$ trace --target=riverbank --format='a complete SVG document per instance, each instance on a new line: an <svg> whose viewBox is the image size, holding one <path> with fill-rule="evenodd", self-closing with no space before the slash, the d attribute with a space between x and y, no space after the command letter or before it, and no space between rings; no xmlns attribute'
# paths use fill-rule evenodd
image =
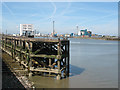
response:
<svg viewBox="0 0 120 90"><path fill-rule="evenodd" d="M29 81L27 76L24 74L28 74L23 70L23 68L18 65L18 62L16 62L13 60L12 59L9 55L4 52L2 52L2 89L15 88L25 89L32 88L33 87L33 83Z"/></svg>
<svg viewBox="0 0 120 90"><path fill-rule="evenodd" d="M16 77L10 70L4 62L2 62L2 89L15 88L19 88L24 89L24 87L19 81Z"/></svg>
<svg viewBox="0 0 120 90"><path fill-rule="evenodd" d="M111 40L116 41L120 41L120 38L109 38L103 37L99 38L95 37L69 37L72 38L79 38L86 39L90 39L103 40Z"/></svg>

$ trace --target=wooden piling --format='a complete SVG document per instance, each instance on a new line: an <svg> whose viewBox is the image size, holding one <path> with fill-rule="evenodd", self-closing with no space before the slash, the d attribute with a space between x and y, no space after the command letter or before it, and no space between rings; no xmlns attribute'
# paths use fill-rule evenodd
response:
<svg viewBox="0 0 120 90"><path fill-rule="evenodd" d="M49 74L49 76L54 75L52 74L56 75L56 78L60 80L62 77L62 73L64 73L64 77L70 76L69 75L69 40L64 39L60 39L60 37L58 40L54 39L44 39L32 38L14 37L10 36L4 37L3 35L2 40L2 47L5 52L12 53L10 54L13 58L14 59L19 59L19 63L26 69L28 70L28 73L30 77L32 74L32 72L38 72L46 74ZM5 49L8 48L10 49ZM20 58L15 58L18 57ZM10 43L12 44L9 44Z"/></svg>

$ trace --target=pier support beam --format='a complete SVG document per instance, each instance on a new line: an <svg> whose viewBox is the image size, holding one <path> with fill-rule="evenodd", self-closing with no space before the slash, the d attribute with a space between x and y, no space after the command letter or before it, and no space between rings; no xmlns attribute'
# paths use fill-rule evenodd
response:
<svg viewBox="0 0 120 90"><path fill-rule="evenodd" d="M51 67L51 59L49 57L49 67ZM51 75L51 72L49 72L49 75Z"/></svg>
<svg viewBox="0 0 120 90"><path fill-rule="evenodd" d="M19 58L15 59L18 61L18 59L21 66L22 64L25 70L26 68L30 77L32 75L32 73L37 74L40 72L46 74L44 75L55 76L59 81L63 76L64 73L64 77L69 76L69 40L61 40L60 38L56 40L52 39L40 39L32 38L14 37L9 36L7 37L2 37L3 45L2 45L4 49L9 49L4 51L7 51L9 54L11 51L11 55L14 60L17 56Z"/></svg>

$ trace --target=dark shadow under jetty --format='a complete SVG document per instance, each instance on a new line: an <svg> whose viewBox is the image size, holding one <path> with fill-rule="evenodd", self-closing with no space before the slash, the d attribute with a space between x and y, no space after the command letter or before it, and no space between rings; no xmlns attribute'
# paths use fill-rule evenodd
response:
<svg viewBox="0 0 120 90"><path fill-rule="evenodd" d="M83 68L78 67L74 65L71 65L70 63L70 77L74 76L79 75L84 72L85 69Z"/></svg>

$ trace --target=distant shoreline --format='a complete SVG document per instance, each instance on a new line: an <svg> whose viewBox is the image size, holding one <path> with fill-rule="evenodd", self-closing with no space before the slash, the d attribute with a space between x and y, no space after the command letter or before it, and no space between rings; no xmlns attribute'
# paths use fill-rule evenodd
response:
<svg viewBox="0 0 120 90"><path fill-rule="evenodd" d="M100 38L90 37L69 37L72 38L77 38L86 39L90 39L103 40L111 40L116 41L120 41L120 38L108 38L104 37Z"/></svg>
<svg viewBox="0 0 120 90"><path fill-rule="evenodd" d="M109 40L116 41L120 41L120 38L109 38L103 37L99 38L95 37L58 37L60 36L56 37L57 38L75 38L86 39L90 39L103 40ZM43 37L49 37L47 36L40 36Z"/></svg>
<svg viewBox="0 0 120 90"><path fill-rule="evenodd" d="M56 38L77 38L86 39L90 39L103 40L109 40L116 41L120 41L120 37L116 38L117 37L84 37L78 36L66 37L57 36ZM51 36L34 36L37 37L48 37L49 38ZM5 34L0 34L0 35L4 35ZM11 35L10 34L10 36L11 36Z"/></svg>

